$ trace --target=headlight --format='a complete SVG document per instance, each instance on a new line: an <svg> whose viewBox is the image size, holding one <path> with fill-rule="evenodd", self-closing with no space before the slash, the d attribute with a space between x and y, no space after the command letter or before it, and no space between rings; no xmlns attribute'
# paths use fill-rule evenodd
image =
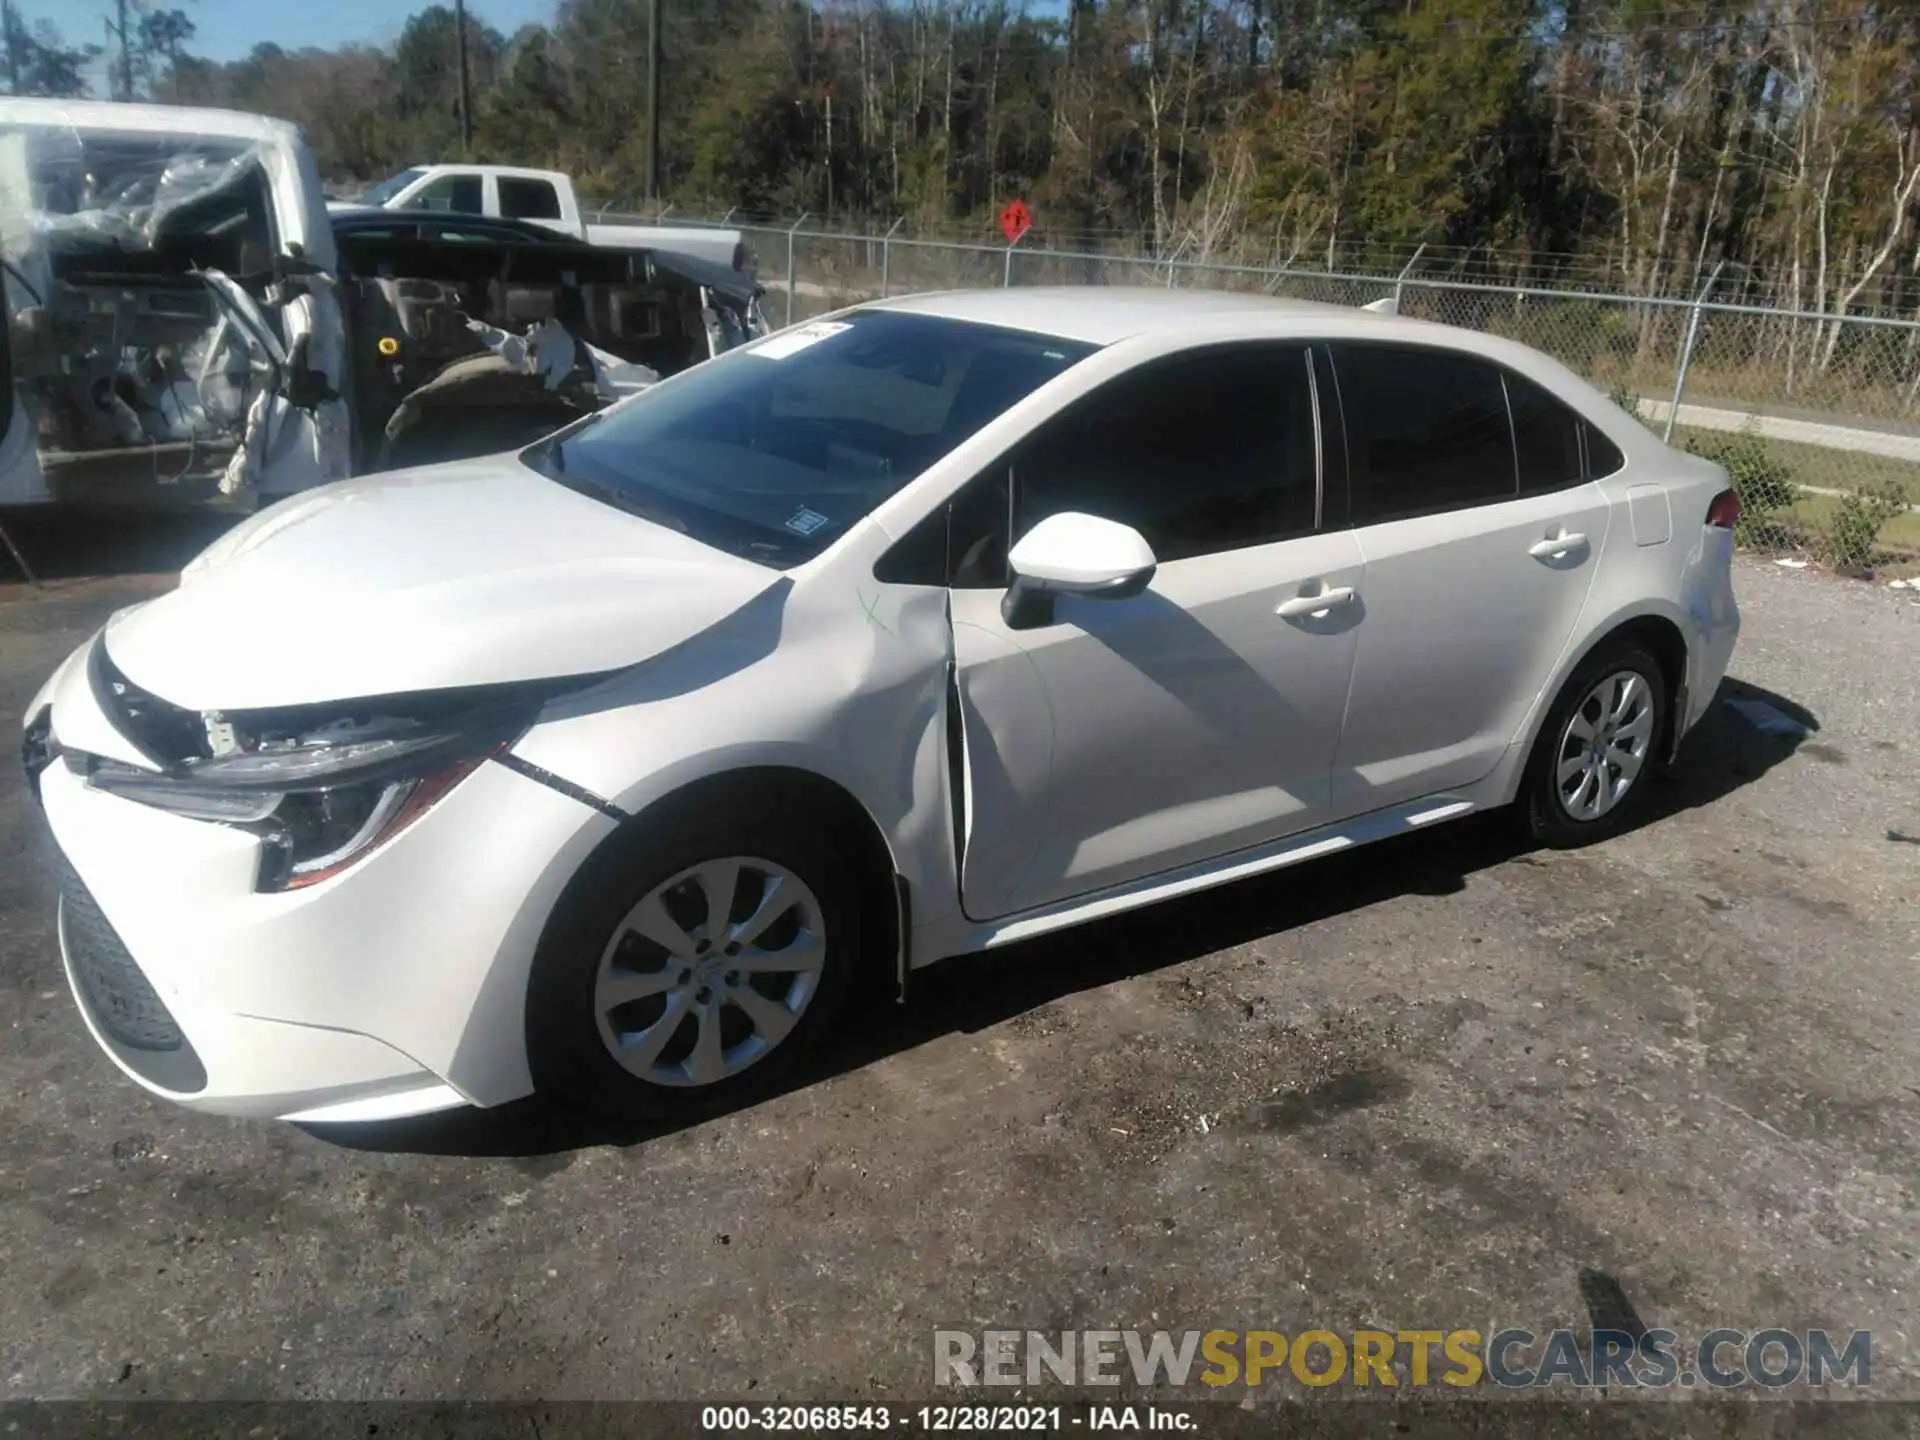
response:
<svg viewBox="0 0 1920 1440"><path fill-rule="evenodd" d="M355 713L327 715L316 708L207 719L223 733L222 754L186 758L158 774L95 758L88 769L91 784L115 795L193 818L232 824L258 834L264 842L258 888L272 892L302 888L338 874L404 830L484 762L508 748L527 728L538 709L538 699L520 696L501 702L451 711L446 697L362 703Z"/></svg>

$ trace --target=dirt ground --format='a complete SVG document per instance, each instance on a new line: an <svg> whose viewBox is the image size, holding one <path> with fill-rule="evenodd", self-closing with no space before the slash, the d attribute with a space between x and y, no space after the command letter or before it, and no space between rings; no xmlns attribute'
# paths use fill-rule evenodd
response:
<svg viewBox="0 0 1920 1440"><path fill-rule="evenodd" d="M61 980L52 932L53 886L25 788L0 780L0 982L10 1023L0 1039L0 1397L929 1399L935 1328L1398 1329L1641 1323L1695 1336L1714 1326L1871 1329L1875 1393L1920 1396L1920 1230L1920 605L1904 593L1743 561L1736 576L1747 624L1728 685L1647 826L1588 852L1528 853L1494 818L1472 820L917 977L911 1002L859 1014L832 1056L774 1101L678 1132L610 1133L525 1105L331 1133L194 1116L148 1098L94 1049ZM53 664L118 606L156 590L206 536L178 525L140 542L34 536L50 583L29 591L0 556L0 708L10 724ZM1807 734L1768 734L1768 713L1796 718Z"/></svg>

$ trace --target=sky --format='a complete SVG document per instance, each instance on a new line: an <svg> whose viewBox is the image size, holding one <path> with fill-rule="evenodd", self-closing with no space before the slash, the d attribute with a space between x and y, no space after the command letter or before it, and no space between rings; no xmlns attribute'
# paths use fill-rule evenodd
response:
<svg viewBox="0 0 1920 1440"><path fill-rule="evenodd" d="M242 58L260 43L272 41L289 50L309 46L330 47L351 42L385 45L395 42L407 17L433 0L160 0L165 7L182 9L196 26L196 36L188 48L195 55L221 62ZM42 18L54 21L67 43L104 43L103 21L114 11L114 0L19 0L19 8L30 24ZM556 0L467 0L467 10L475 19L508 34L529 21L550 22Z"/></svg>

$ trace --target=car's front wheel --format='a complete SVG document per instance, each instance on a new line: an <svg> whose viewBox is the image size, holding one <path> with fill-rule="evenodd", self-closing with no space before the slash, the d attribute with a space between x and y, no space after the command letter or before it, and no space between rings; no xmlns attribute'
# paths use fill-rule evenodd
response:
<svg viewBox="0 0 1920 1440"><path fill-rule="evenodd" d="M777 812L748 819L709 815L674 824L637 826L612 842L564 897L536 956L528 1000L529 1057L538 1091L630 1118L694 1114L749 1100L775 1086L829 1026L846 998L860 945L860 909L851 867L828 838Z"/></svg>
<svg viewBox="0 0 1920 1440"><path fill-rule="evenodd" d="M1649 785L1658 767L1658 748L1667 732L1668 685L1658 660L1640 645L1623 640L1604 644L1575 670L1563 687L1537 738L1520 798L1528 826L1536 840L1557 848L1570 848L1608 838L1632 824L1647 802Z"/></svg>

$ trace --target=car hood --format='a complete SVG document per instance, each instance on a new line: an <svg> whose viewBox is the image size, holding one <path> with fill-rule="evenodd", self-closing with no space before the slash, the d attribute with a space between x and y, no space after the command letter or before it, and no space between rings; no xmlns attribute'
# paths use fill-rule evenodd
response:
<svg viewBox="0 0 1920 1440"><path fill-rule="evenodd" d="M291 497L242 522L184 569L178 589L116 616L105 630L107 653L129 680L165 700L190 709L237 710L600 673L641 662L703 631L782 580L781 573L725 554L557 484L506 456L349 480Z"/></svg>

